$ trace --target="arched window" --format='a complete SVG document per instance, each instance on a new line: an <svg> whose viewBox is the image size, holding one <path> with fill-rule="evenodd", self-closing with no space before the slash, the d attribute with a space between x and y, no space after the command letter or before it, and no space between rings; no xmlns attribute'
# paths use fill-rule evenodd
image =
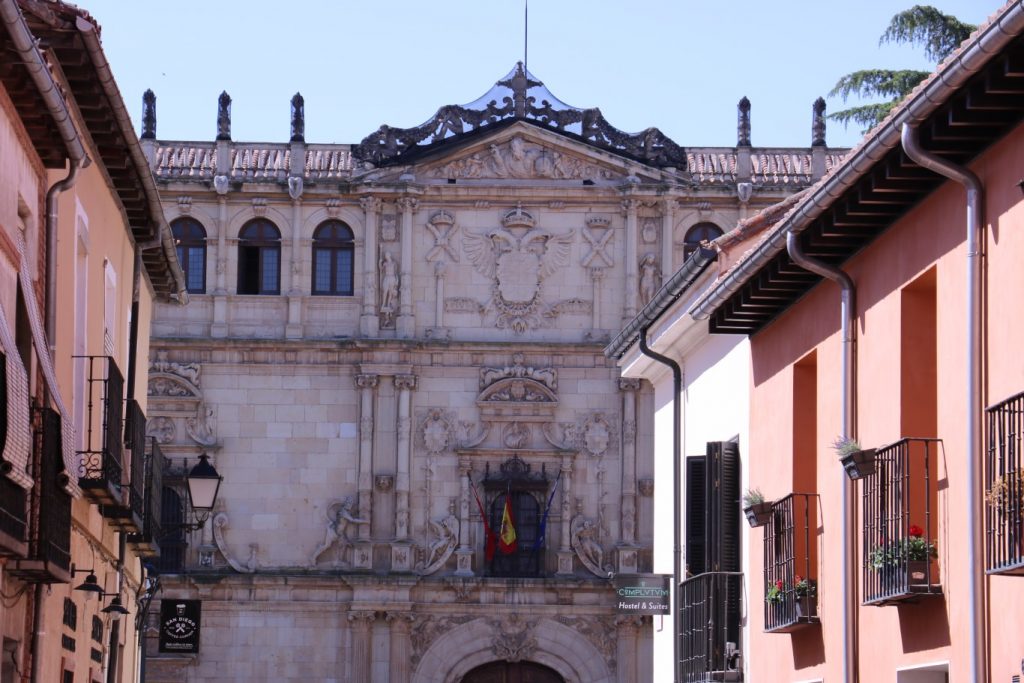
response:
<svg viewBox="0 0 1024 683"><path fill-rule="evenodd" d="M495 553L491 566L491 574L497 576L536 576L540 574L543 549L535 551L533 547L537 538L542 512L538 499L529 491L517 490L513 487L507 494L503 492L496 496L490 506L489 524L496 535L500 532L506 496L510 498L513 523L516 534L516 550L507 554L498 549Z"/></svg>
<svg viewBox="0 0 1024 683"><path fill-rule="evenodd" d="M174 220L170 225L177 249L177 256L186 280L186 288L189 293L201 294L206 292L206 231L198 221L187 217Z"/></svg>
<svg viewBox="0 0 1024 683"><path fill-rule="evenodd" d="M684 239L684 259L688 258L700 245L702 241L710 241L722 235L723 231L718 226L713 223L707 222L702 222L694 225L687 232Z"/></svg>
<svg viewBox="0 0 1024 683"><path fill-rule="evenodd" d="M311 291L313 295L330 295L351 296L353 292L354 252L353 233L347 225L339 221L329 220L318 226L313 236L313 258L312 287Z"/></svg>
<svg viewBox="0 0 1024 683"><path fill-rule="evenodd" d="M239 233L238 254L238 294L280 294L280 232L274 224L264 219L254 219L245 224Z"/></svg>

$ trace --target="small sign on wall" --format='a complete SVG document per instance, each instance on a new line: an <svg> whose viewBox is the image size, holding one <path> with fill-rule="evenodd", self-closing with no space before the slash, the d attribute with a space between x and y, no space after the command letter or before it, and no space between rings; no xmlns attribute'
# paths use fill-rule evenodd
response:
<svg viewBox="0 0 1024 683"><path fill-rule="evenodd" d="M173 600L165 599L161 602L159 642L159 653L198 653L199 647L201 624L201 600Z"/></svg>
<svg viewBox="0 0 1024 683"><path fill-rule="evenodd" d="M643 615L667 615L671 613L670 597L671 593L671 575L629 575L627 576L616 576L612 581L615 591L616 611L620 613L629 613Z"/></svg>

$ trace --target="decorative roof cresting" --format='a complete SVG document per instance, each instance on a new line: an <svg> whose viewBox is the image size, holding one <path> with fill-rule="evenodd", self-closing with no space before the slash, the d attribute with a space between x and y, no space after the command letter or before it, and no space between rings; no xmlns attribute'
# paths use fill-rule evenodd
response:
<svg viewBox="0 0 1024 683"><path fill-rule="evenodd" d="M656 128L649 128L635 134L626 133L610 125L597 108L582 109L570 106L558 99L519 62L508 74L479 99L464 105L448 105L441 107L431 119L416 127L401 129L383 125L352 150L356 158L378 165L398 163L448 139L508 120L524 120L580 138L594 145L656 167L670 167L685 171L687 162L685 150Z"/></svg>

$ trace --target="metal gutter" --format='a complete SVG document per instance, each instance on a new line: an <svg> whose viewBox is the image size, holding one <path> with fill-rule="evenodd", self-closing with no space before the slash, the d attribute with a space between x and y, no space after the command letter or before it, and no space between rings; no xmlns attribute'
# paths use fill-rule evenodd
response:
<svg viewBox="0 0 1024 683"><path fill-rule="evenodd" d="M855 380L855 341L856 291L854 283L847 273L826 263L808 257L801 249L798 234L794 232L786 232L787 250L790 257L798 266L836 283L841 289L842 376L841 380L842 438L855 438L856 393ZM851 578L857 574L855 569L856 553L853 543L856 535L851 528L854 518L854 511L852 489L853 483L841 468L838 475L842 481L841 507L843 511L841 530L842 551L841 558L843 657L844 682L851 683L858 681L858 647L856 621L857 609L855 588Z"/></svg>
<svg viewBox="0 0 1024 683"><path fill-rule="evenodd" d="M980 71L994 54L999 52L1024 31L1024 0L1018 0L1003 11L1000 17L982 28L943 66L917 89L885 120L869 132L864 141L853 150L847 160L813 187L807 199L799 204L768 239L756 247L754 252L697 301L690 313L697 319L706 319L776 255L784 249L788 232L802 232L890 151L900 145L901 131L903 124L916 125L927 118L970 78Z"/></svg>
<svg viewBox="0 0 1024 683"><path fill-rule="evenodd" d="M966 315L967 339L966 388L967 392L966 439L969 540L967 558L970 581L968 600L971 621L970 638L970 657L973 680L988 680L986 673L987 665L984 619L984 577L981 567L984 532L980 510L981 497L979 489L982 478L981 418L984 407L982 400L981 378L983 287L981 264L982 256L980 235L983 229L983 186L978 176L968 169L954 164L922 148L917 137L917 128L905 123L902 129L902 148L915 163L964 186L966 193L967 304Z"/></svg>
<svg viewBox="0 0 1024 683"><path fill-rule="evenodd" d="M143 153L132 123L101 45L95 25L80 15L76 20L76 27L80 34L97 73L97 79L107 97L117 125L125 139L128 154L139 175L149 207L150 217L156 232L154 237L159 239L177 289L178 304L187 304L189 299L184 276L178 263L176 249L171 231L164 216L160 198L150 166Z"/></svg>
<svg viewBox="0 0 1024 683"><path fill-rule="evenodd" d="M709 265L717 259L717 252L700 246L655 294L643 308L603 350L606 357L619 359L638 339L642 339L646 330L660 318L668 308L673 303L690 287Z"/></svg>

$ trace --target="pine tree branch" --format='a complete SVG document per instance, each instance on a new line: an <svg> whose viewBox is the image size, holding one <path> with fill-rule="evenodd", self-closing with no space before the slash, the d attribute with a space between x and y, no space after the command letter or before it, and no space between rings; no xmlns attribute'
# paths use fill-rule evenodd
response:
<svg viewBox="0 0 1024 683"><path fill-rule="evenodd" d="M828 115L829 119L836 121L847 128L851 122L864 126L860 133L865 133L885 118L894 107L898 104L898 100L888 102L858 106L834 112Z"/></svg>
<svg viewBox="0 0 1024 683"><path fill-rule="evenodd" d="M868 97L901 98L905 96L918 84L928 76L928 72L913 70L902 70L873 69L853 72L842 77L829 93L829 97L840 96L844 103L852 95L862 98Z"/></svg>
<svg viewBox="0 0 1024 683"><path fill-rule="evenodd" d="M936 62L941 61L951 54L978 27L961 21L954 16L945 14L931 6L916 5L910 9L899 13L892 18L889 26L880 38L879 43L906 43L924 47L926 58Z"/></svg>

